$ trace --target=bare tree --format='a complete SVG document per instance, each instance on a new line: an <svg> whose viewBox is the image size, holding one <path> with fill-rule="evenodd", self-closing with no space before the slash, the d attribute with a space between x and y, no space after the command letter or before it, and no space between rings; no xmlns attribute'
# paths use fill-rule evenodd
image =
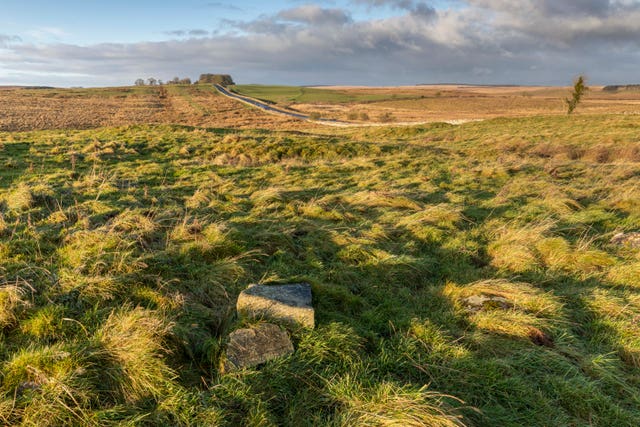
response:
<svg viewBox="0 0 640 427"><path fill-rule="evenodd" d="M157 79L153 78L155 77L151 77L147 79L148 84L151 86L155 86L157 83Z"/></svg>
<svg viewBox="0 0 640 427"><path fill-rule="evenodd" d="M144 79L138 78L139 79L136 79L134 84L136 85L134 86L144 86L145 84L145 83Z"/></svg>

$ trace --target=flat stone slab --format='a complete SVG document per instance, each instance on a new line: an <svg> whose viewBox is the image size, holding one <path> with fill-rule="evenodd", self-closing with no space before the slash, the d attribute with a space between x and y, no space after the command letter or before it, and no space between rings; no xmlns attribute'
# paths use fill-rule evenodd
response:
<svg viewBox="0 0 640 427"><path fill-rule="evenodd" d="M629 233L618 233L611 239L610 243L621 246L628 246L632 248L640 248L640 232L631 232Z"/></svg>
<svg viewBox="0 0 640 427"><path fill-rule="evenodd" d="M479 294L481 295L473 295L462 300L470 312L476 312L497 309L508 309L513 307L513 304L507 299L503 297L492 295Z"/></svg>
<svg viewBox="0 0 640 427"><path fill-rule="evenodd" d="M274 285L252 285L240 293L237 303L237 310L240 315L252 318L268 318L294 326L301 326L313 329L315 325L311 286L305 283L298 284Z"/></svg>
<svg viewBox="0 0 640 427"><path fill-rule="evenodd" d="M223 362L222 369L222 373L229 373L243 368L255 366L277 358L292 354L294 350L292 343L287 332L276 325L267 323L262 323L253 328L238 329L229 335L229 341L226 351L226 356Z"/></svg>

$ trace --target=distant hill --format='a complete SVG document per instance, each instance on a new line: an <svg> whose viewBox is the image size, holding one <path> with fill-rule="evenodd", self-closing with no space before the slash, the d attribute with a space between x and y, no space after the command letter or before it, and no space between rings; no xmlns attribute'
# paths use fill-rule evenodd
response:
<svg viewBox="0 0 640 427"><path fill-rule="evenodd" d="M602 90L606 92L615 92L623 90L624 91L640 91L640 84L632 84L628 85L611 85L605 86Z"/></svg>
<svg viewBox="0 0 640 427"><path fill-rule="evenodd" d="M5 89L55 89L55 87L45 86L18 86L12 85L4 86L0 85L0 90Z"/></svg>

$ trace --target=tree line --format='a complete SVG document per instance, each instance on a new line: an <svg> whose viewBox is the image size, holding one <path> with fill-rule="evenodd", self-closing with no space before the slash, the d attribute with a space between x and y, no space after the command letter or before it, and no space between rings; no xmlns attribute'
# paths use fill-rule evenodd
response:
<svg viewBox="0 0 640 427"><path fill-rule="evenodd" d="M174 77L173 79L166 81L152 77L145 79L139 78L135 80L134 85L137 86L159 86L167 84L181 84L183 85L192 84L192 80L188 77L184 78ZM235 84L231 76L226 74L213 74L208 73L204 74L201 74L199 78L194 84L218 84L224 86L233 85Z"/></svg>

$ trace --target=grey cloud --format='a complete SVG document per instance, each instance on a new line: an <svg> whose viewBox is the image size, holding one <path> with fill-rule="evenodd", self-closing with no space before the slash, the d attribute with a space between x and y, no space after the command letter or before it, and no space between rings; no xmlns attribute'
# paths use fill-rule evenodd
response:
<svg viewBox="0 0 640 427"><path fill-rule="evenodd" d="M302 23L312 25L343 25L352 21L350 14L341 9L328 9L315 5L305 5L299 7L282 11L277 16L278 19L286 21Z"/></svg>
<svg viewBox="0 0 640 427"><path fill-rule="evenodd" d="M620 82L635 79L640 65L640 16L635 3L611 1L605 11L597 1L585 2L576 16L567 16L534 0L521 0L519 9L508 0L469 0L463 8L434 11L428 20L408 9L401 16L365 21L354 21L346 11L303 6L247 22L226 21L231 31L202 37L185 38L190 32L184 29L175 41L79 46L67 44L38 45L30 44L12 44L0 61L0 69L26 69L40 73L91 75L93 82L128 83L141 76L197 75L204 72L230 72L238 82L301 84L405 84L450 81L485 83L524 83L551 84L568 83L575 74L586 71L595 82ZM420 2L394 2L398 7L408 5L415 8ZM87 83L73 81L70 85Z"/></svg>
<svg viewBox="0 0 640 427"><path fill-rule="evenodd" d="M371 7L387 6L396 9L407 11L417 16L428 17L434 16L436 12L435 8L431 6L428 2L416 0L352 0L352 4L362 4Z"/></svg>
<svg viewBox="0 0 640 427"><path fill-rule="evenodd" d="M235 11L242 11L243 9L232 4L220 2L208 2L203 5L205 7L220 9L223 9Z"/></svg>
<svg viewBox="0 0 640 427"><path fill-rule="evenodd" d="M640 40L640 1L590 0L561 1L553 0L524 0L517 2L506 0L467 0L469 5L485 12L483 19L492 23L494 32L513 32L518 37L527 37L548 45L565 47L570 44L623 42L637 44Z"/></svg>
<svg viewBox="0 0 640 427"><path fill-rule="evenodd" d="M13 43L18 43L22 41L20 37L13 35L0 34L0 47L4 47L8 46Z"/></svg>
<svg viewBox="0 0 640 427"><path fill-rule="evenodd" d="M173 36L182 37L186 35L186 32L183 30L175 30L171 31L167 31L163 33L170 36Z"/></svg>
<svg viewBox="0 0 640 427"><path fill-rule="evenodd" d="M550 17L565 16L563 17L593 16L602 17L617 10L626 9L629 5L633 5L633 2L619 2L608 0L573 0L569 1L551 0L523 0L516 2L508 0L469 0L468 3L496 11L507 12L511 14L532 14Z"/></svg>
<svg viewBox="0 0 640 427"><path fill-rule="evenodd" d="M194 30L189 30L188 34L191 36L200 37L209 35L209 31L204 30L200 29L192 29Z"/></svg>

